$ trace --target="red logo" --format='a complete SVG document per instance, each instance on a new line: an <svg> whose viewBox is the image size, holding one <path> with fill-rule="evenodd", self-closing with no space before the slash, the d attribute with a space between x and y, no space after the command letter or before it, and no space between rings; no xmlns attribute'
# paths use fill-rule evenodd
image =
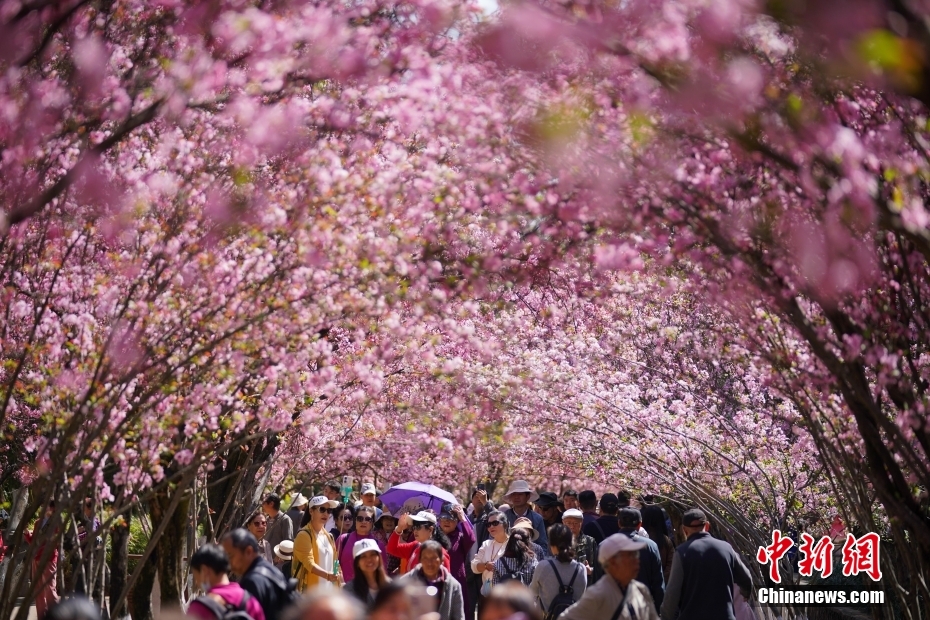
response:
<svg viewBox="0 0 930 620"><path fill-rule="evenodd" d="M849 576L865 573L874 581L879 581L882 577L879 558L879 536L875 533L869 533L857 539L849 533L842 548L842 575ZM824 536L818 540L806 533L801 533L800 557L798 564L800 575L810 577L815 569L825 578L833 573L833 560L834 544L828 536ZM773 583L782 583L778 567L778 561L783 558L795 543L791 538L782 535L781 530L772 530L772 544L758 549L757 560L762 565L769 564L769 576Z"/></svg>

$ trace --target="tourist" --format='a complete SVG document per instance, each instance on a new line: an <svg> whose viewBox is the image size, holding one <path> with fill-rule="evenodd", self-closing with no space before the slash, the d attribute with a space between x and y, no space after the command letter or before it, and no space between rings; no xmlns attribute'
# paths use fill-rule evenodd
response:
<svg viewBox="0 0 930 620"><path fill-rule="evenodd" d="M203 620L215 620L227 605L237 608L242 605L244 596L248 598L243 608L253 620L265 620L265 615L258 599L247 594L240 584L229 581L230 564L228 555L221 546L213 544L205 544L195 551L190 560L190 567L195 586L200 588L205 594L192 601L187 610L188 615Z"/></svg>
<svg viewBox="0 0 930 620"><path fill-rule="evenodd" d="M566 489L562 495L562 503L565 510L576 509L580 509L580 505L578 499L578 492L573 489Z"/></svg>
<svg viewBox="0 0 930 620"><path fill-rule="evenodd" d="M290 506L286 512L287 516L291 519L293 529L296 531L302 524L305 509L308 503L308 498L299 493L298 493L291 502Z"/></svg>
<svg viewBox="0 0 930 620"><path fill-rule="evenodd" d="M276 565L273 548L269 542L265 537L267 530L267 518L261 508L251 514L246 522L246 526L249 531L256 539L261 549L261 553L264 558Z"/></svg>
<svg viewBox="0 0 930 620"><path fill-rule="evenodd" d="M550 556L549 548L544 548L536 542L540 537L540 534L533 526L532 522L524 516L516 520L511 527L511 532L518 529L524 529L529 535L529 547L533 552L537 560L541 560Z"/></svg>
<svg viewBox="0 0 930 620"><path fill-rule="evenodd" d="M557 523L561 523L562 504L554 492L541 492L535 504L538 514L543 517L544 526L548 533L548 528Z"/></svg>
<svg viewBox="0 0 930 620"><path fill-rule="evenodd" d="M548 618L556 618L557 614L581 598L585 590L587 582L587 572L584 566L574 560L573 537L571 530L564 524L556 524L549 527L548 536L551 552L554 557L539 563L532 577L530 588ZM562 588L570 588L571 596L565 601L560 595Z"/></svg>
<svg viewBox="0 0 930 620"><path fill-rule="evenodd" d="M281 564L278 567L286 579L290 579L292 576L293 552L294 546L293 541L288 540L280 542L273 550L275 556L281 560Z"/></svg>
<svg viewBox="0 0 930 620"><path fill-rule="evenodd" d="M676 550L661 612L662 620L691 620L699 618L718 618L722 620L735 620L733 601L734 584L740 587L745 598L749 601L753 588L750 572L732 547L724 541L713 538L709 533L710 523L702 510L690 509L682 515L682 529L686 539Z"/></svg>
<svg viewBox="0 0 930 620"><path fill-rule="evenodd" d="M641 514L638 509L627 507L619 510L618 519L621 533L629 537L635 542L641 542L646 545L640 552L640 568L637 574L636 579L648 587L658 613L664 598L665 583L660 554L658 546L655 542L638 534L642 524Z"/></svg>
<svg viewBox="0 0 930 620"><path fill-rule="evenodd" d="M530 519L540 538L539 544L545 548L549 547L545 535L545 524L542 516L531 509L530 502L535 501L539 496L531 489L526 481L517 480L512 483L505 496L511 507L505 513L512 527L518 518L523 517Z"/></svg>
<svg viewBox="0 0 930 620"><path fill-rule="evenodd" d="M405 514L400 517L398 525L390 536L386 550L390 554L406 561L406 572L412 570L420 560L420 547L427 541L437 539L445 539L445 546L441 542L437 542L443 550L442 557L442 563L447 570L451 567L450 558L447 550L450 545L448 539L437 527L437 519L435 515L426 511L421 511L414 515ZM400 535L402 531L409 528L413 531L413 541L405 543L400 541Z"/></svg>
<svg viewBox="0 0 930 620"><path fill-rule="evenodd" d="M491 590L478 616L479 620L543 620L544 615L537 605L531 591L517 581L511 581L494 586Z"/></svg>
<svg viewBox="0 0 930 620"><path fill-rule="evenodd" d="M624 534L615 534L606 538L599 546L598 559L604 569L605 575L594 584L587 587L582 597L561 615L560 620L593 620L597 619L630 620L658 620L658 615L648 588L643 584L635 580L639 567L640 550L646 546L641 542L636 542Z"/></svg>
<svg viewBox="0 0 930 620"><path fill-rule="evenodd" d="M438 614L439 620L464 620L464 607L461 586L443 564L443 559L448 557L442 546L436 540L429 540L422 543L419 550L420 563L401 579L407 582L419 583L425 586L429 595L435 598L436 602L435 610Z"/></svg>
<svg viewBox="0 0 930 620"><path fill-rule="evenodd" d="M660 506L652 505L645 505L641 511L643 523L642 526L647 532L650 539L656 543L658 547L665 581L668 583L671 567L675 549L671 539L667 533L666 523L663 511Z"/></svg>
<svg viewBox="0 0 930 620"><path fill-rule="evenodd" d="M599 516L597 513L598 498L594 491L588 490L583 490L578 497L580 510L583 514L583 519L582 528L597 520Z"/></svg>
<svg viewBox="0 0 930 620"><path fill-rule="evenodd" d="M288 603L287 583L279 569L262 557L258 542L252 534L245 529L239 528L226 533L220 541L229 561L232 571L239 575L239 585L258 601L264 613L266 620L277 620Z"/></svg>
<svg viewBox="0 0 930 620"><path fill-rule="evenodd" d="M374 539L368 538L354 542L352 550L352 569L353 579L346 582L344 589L364 604L367 608L372 606L378 593L389 581L384 568L382 550Z"/></svg>
<svg viewBox="0 0 930 620"><path fill-rule="evenodd" d="M335 540L341 536L350 532L354 529L355 509L351 506L347 504L338 504L332 514L335 525L336 526L329 531Z"/></svg>
<svg viewBox="0 0 930 620"><path fill-rule="evenodd" d="M461 505L444 504L438 520L439 528L449 541L450 572L463 588L463 598L466 610L475 608L465 585L471 570L467 570L468 558L469 553L476 541L475 532Z"/></svg>
<svg viewBox="0 0 930 620"><path fill-rule="evenodd" d="M355 526L353 530L341 535L336 541L337 556L339 560L344 582L348 583L354 579L354 549L359 541L370 539L378 546L380 552L384 553L385 547L378 543L373 534L377 508L363 505L358 508L355 515Z"/></svg>
<svg viewBox="0 0 930 620"><path fill-rule="evenodd" d="M371 483L365 483L361 485L360 494L362 505L372 507L377 507L378 498L376 486Z"/></svg>
<svg viewBox="0 0 930 620"><path fill-rule="evenodd" d="M264 538L267 542L270 550L272 549L283 540L293 540L295 532L295 527L290 518L285 513L280 510L281 500L278 495L273 493L267 495L263 501L262 507L267 517L267 526Z"/></svg>
<svg viewBox="0 0 930 620"><path fill-rule="evenodd" d="M328 500L325 496L316 496L310 499L305 519L306 525L299 530L294 540L293 571L298 581L298 590L303 591L318 587L329 587L339 581L339 575L334 573L335 557L335 542L331 534L325 529L325 524L332 510L339 505L335 500Z"/></svg>
<svg viewBox="0 0 930 620"><path fill-rule="evenodd" d="M575 555L575 560L586 567L586 574L589 578L597 572L600 577L600 570L595 570L595 567L599 567L597 560L597 542L591 537L582 533L583 514L580 510L574 508L564 511L562 516L563 524L567 526L571 532L573 537L573 548Z"/></svg>
<svg viewBox="0 0 930 620"><path fill-rule="evenodd" d="M619 504L617 496L611 493L606 493L601 497L600 504L600 508L601 516L594 521L584 526L582 532L594 538L598 544L608 537L619 532L618 514Z"/></svg>
<svg viewBox="0 0 930 620"><path fill-rule="evenodd" d="M289 611L287 620L365 620L365 611L363 606L351 596L339 590L317 590L302 599Z"/></svg>
<svg viewBox="0 0 930 620"><path fill-rule="evenodd" d="M478 607L483 607L481 600L490 592L493 581L494 564L504 554L509 537L509 523L503 513L499 511L492 511L487 518L487 527L490 537L481 544L471 561L471 569L473 573L480 576Z"/></svg>
<svg viewBox="0 0 930 620"><path fill-rule="evenodd" d="M531 535L528 529L518 528L519 523L511 529L510 536L502 556L495 562L492 580L494 585L511 580L518 580L525 586L529 585L538 562L537 556L531 548Z"/></svg>

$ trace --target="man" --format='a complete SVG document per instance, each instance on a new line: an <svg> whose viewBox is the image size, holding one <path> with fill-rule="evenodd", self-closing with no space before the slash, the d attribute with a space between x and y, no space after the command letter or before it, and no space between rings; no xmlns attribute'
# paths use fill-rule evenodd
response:
<svg viewBox="0 0 930 620"><path fill-rule="evenodd" d="M747 600L753 591L750 572L731 546L726 542L713 538L709 533L710 524L702 510L690 509L683 514L682 529L687 540L676 549L661 611L662 620L735 620L733 604L733 584L739 585Z"/></svg>
<svg viewBox="0 0 930 620"><path fill-rule="evenodd" d="M658 613L664 598L665 584L661 561L661 557L657 543L639 534L642 523L641 512L637 509L628 507L620 509L618 517L620 528L620 533L629 536L634 542L646 544L640 552L640 570L636 579L648 587Z"/></svg>
<svg viewBox="0 0 930 620"><path fill-rule="evenodd" d="M341 485L337 481L331 480L324 483L323 494L328 500L342 503ZM329 531L333 530L336 526L334 516L335 515L331 513L324 527Z"/></svg>
<svg viewBox="0 0 930 620"><path fill-rule="evenodd" d="M578 500L578 492L572 489L567 489L569 490L564 491L562 497L562 501L563 505L566 510L575 509L581 509Z"/></svg>
<svg viewBox="0 0 930 620"><path fill-rule="evenodd" d="M617 496L611 493L605 493L600 500L600 506L601 516L594 521L588 524L583 527L583 532L593 538L599 544L608 537L619 532L618 513L619 508Z"/></svg>
<svg viewBox="0 0 930 620"><path fill-rule="evenodd" d="M468 517L474 527L477 539L477 546L480 547L490 536L487 530L487 515L495 510L495 506L488 498L487 491L484 489L474 488L471 503L472 509Z"/></svg>
<svg viewBox="0 0 930 620"><path fill-rule="evenodd" d="M560 616L560 620L658 620L658 615L648 589L645 585L635 580L639 567L640 550L644 548L643 543L634 541L624 534L615 534L606 538L599 547L598 560L603 567L605 574L596 584L588 586L580 600L570 607Z"/></svg>
<svg viewBox="0 0 930 620"><path fill-rule="evenodd" d="M619 508L626 508L631 506L631 500L632 496L630 492L625 490L619 490L617 496L618 504Z"/></svg>
<svg viewBox="0 0 930 620"><path fill-rule="evenodd" d="M364 607L358 601L338 590L334 591L318 591L301 600L291 617L297 620L364 620L366 616Z"/></svg>
<svg viewBox="0 0 930 620"><path fill-rule="evenodd" d="M541 492L535 503L537 511L543 518L546 530L551 526L557 523L561 523L561 503L555 493L549 492Z"/></svg>
<svg viewBox="0 0 930 620"><path fill-rule="evenodd" d="M239 528L226 533L220 541L229 559L230 566L235 573L241 575L239 585L258 601L264 613L266 620L279 620L281 614L290 601L287 591L287 584L281 572L260 555L260 549L257 541L251 533L244 529Z"/></svg>
<svg viewBox="0 0 930 620"><path fill-rule="evenodd" d="M538 543L544 550L548 550L548 540L543 517L531 509L529 503L539 498L538 494L534 492L525 480L516 480L511 485L504 497L511 507L504 513L512 527L517 519L523 517L530 520L534 528L539 534Z"/></svg>
<svg viewBox="0 0 930 620"><path fill-rule="evenodd" d="M304 515L304 510L308 503L308 499L299 492L295 498L293 499L289 508L286 512L286 514L291 520L293 529L295 533L301 526Z"/></svg>
<svg viewBox="0 0 930 620"><path fill-rule="evenodd" d="M594 491L588 490L583 490L578 497L580 510L583 514L583 527L597 520L598 516L596 509L597 509L598 499Z"/></svg>
<svg viewBox="0 0 930 620"><path fill-rule="evenodd" d="M565 511L562 516L563 523L571 530L573 537L573 549L575 553L575 559L586 567L589 584L593 584L602 576L603 572L600 565L597 561L597 542L591 537L582 533L583 515L580 510L573 508Z"/></svg>
<svg viewBox="0 0 930 620"><path fill-rule="evenodd" d="M377 501L377 491L374 484L370 483L365 483L361 485L361 492L360 490L362 504L363 506L376 507Z"/></svg>
<svg viewBox="0 0 930 620"><path fill-rule="evenodd" d="M238 583L230 582L228 576L230 569L229 558L221 546L206 543L191 556L190 566L195 585L205 592L205 596L196 598L189 606L187 614L202 620L216 620L216 610L223 610L228 604L238 609L241 605L253 620L265 620L265 615L258 600L246 593Z"/></svg>
<svg viewBox="0 0 930 620"><path fill-rule="evenodd" d="M295 533L293 523L288 515L280 511L281 500L279 496L273 493L267 495L262 504L263 510L267 516L267 528L264 539L269 542L269 548L273 549L277 545L284 540L293 540Z"/></svg>

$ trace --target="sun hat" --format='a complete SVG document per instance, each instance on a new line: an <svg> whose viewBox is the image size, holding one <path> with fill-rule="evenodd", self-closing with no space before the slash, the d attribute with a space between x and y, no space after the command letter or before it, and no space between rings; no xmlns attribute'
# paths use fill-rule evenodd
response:
<svg viewBox="0 0 930 620"><path fill-rule="evenodd" d="M380 509L376 512L376 516L375 523L377 524L385 517L393 519L396 521L396 517L387 510L381 511Z"/></svg>
<svg viewBox="0 0 930 620"><path fill-rule="evenodd" d="M299 493L295 497L291 503L291 508L301 508L308 504L309 500L304 496Z"/></svg>
<svg viewBox="0 0 930 620"><path fill-rule="evenodd" d="M375 540L371 538L367 538L365 539L361 539L354 543L353 550L353 559L357 558L361 555L367 552L372 551L378 552L380 555L381 551L380 548Z"/></svg>
<svg viewBox="0 0 930 620"><path fill-rule="evenodd" d="M539 532L534 528L531 520L525 517L519 517L511 527L511 532L515 529L522 529L528 531L531 537L531 540L535 542L539 537Z"/></svg>
<svg viewBox="0 0 930 620"><path fill-rule="evenodd" d="M273 548L274 554L279 558L286 561L291 560L294 548L294 544L292 540L284 540Z"/></svg>
<svg viewBox="0 0 930 620"><path fill-rule="evenodd" d="M707 521L705 513L699 509L693 508L686 511L685 512L682 517L682 525L689 527L694 527L703 526Z"/></svg>
<svg viewBox="0 0 930 620"><path fill-rule="evenodd" d="M337 507L341 504L334 500L330 500L324 496L314 496L308 502L311 507L316 507L325 506L332 509Z"/></svg>
<svg viewBox="0 0 930 620"><path fill-rule="evenodd" d="M365 483L361 485L360 495L372 494L376 495L377 491L375 485L371 483Z"/></svg>
<svg viewBox="0 0 930 620"><path fill-rule="evenodd" d="M583 519L584 517L583 513L578 509L569 509L565 511L562 515L562 519L569 518L576 518Z"/></svg>
<svg viewBox="0 0 930 620"><path fill-rule="evenodd" d="M434 525L437 523L437 519L436 515L430 512L425 511L421 511L412 516L411 514L411 519L415 522L424 523L428 522Z"/></svg>
<svg viewBox="0 0 930 620"><path fill-rule="evenodd" d="M619 533L610 536L603 540L600 544L598 552L598 561L603 565L607 563L610 559L618 553L624 551L636 551L646 547L646 542L635 542L629 536Z"/></svg>
<svg viewBox="0 0 930 620"><path fill-rule="evenodd" d="M539 498L538 494L530 488L529 484L523 480L516 480L511 483L510 487L504 496L506 498L515 493L530 493L530 500L528 501L534 502Z"/></svg>

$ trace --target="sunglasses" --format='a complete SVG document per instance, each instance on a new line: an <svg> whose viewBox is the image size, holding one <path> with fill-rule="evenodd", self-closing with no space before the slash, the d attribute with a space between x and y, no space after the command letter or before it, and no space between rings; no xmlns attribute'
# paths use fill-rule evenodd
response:
<svg viewBox="0 0 930 620"><path fill-rule="evenodd" d="M317 507L316 510L320 513L324 514L328 514L332 512L332 509L331 509L327 507Z"/></svg>
<svg viewBox="0 0 930 620"><path fill-rule="evenodd" d="M364 516L360 516L355 519L358 522L372 522L374 518L370 517Z"/></svg>
<svg viewBox="0 0 930 620"><path fill-rule="evenodd" d="M264 521L254 521L253 523L252 521L252 525L258 527L266 527L267 523Z"/></svg>
<svg viewBox="0 0 930 620"><path fill-rule="evenodd" d="M488 527L502 526L502 522L498 520L494 520L496 521L489 521L487 524Z"/></svg>
<svg viewBox="0 0 930 620"><path fill-rule="evenodd" d="M347 521L351 521L353 517L352 516L351 514L346 514L342 516L342 520Z"/></svg>

